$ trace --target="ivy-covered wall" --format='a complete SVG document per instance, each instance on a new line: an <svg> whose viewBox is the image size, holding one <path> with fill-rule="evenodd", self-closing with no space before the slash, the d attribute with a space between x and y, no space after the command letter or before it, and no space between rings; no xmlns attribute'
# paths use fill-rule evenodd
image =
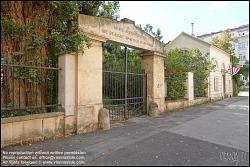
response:
<svg viewBox="0 0 250 167"><path fill-rule="evenodd" d="M9 109L6 111L11 111L12 116L29 113L26 107L35 106L41 106L53 104L57 104L57 70L38 69L33 67L57 67L58 61L58 55L67 53L83 51L86 48L90 46L88 37L81 33L80 32L78 26L78 18L79 10L76 1L1 1L1 70L1 91L1 105ZM13 112L11 108L25 108L25 112L23 114L19 109L17 113L14 109ZM45 108L41 108L39 112L45 112ZM10 66L5 64L13 64Z"/></svg>

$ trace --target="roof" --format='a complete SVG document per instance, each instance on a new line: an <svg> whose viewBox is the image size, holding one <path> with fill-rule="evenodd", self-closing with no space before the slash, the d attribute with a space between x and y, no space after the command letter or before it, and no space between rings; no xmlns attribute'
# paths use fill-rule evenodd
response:
<svg viewBox="0 0 250 167"><path fill-rule="evenodd" d="M220 31L208 33L209 34L205 34L198 36L196 36L200 38L201 37L205 37L209 36L223 32L221 29ZM229 30L234 31L240 29L249 27L249 24L245 24L247 25L244 25L234 28L229 29Z"/></svg>
<svg viewBox="0 0 250 167"><path fill-rule="evenodd" d="M227 55L229 56L229 54L223 50L205 41L201 39L196 37L184 32L182 32L176 37L175 38L175 39L170 42L166 44L165 44L164 48L164 52L166 47L171 45L176 39L183 35L184 35L197 41L204 44L205 45L209 47L211 47L216 48L216 49L221 51Z"/></svg>
<svg viewBox="0 0 250 167"><path fill-rule="evenodd" d="M168 44L165 44L164 48L171 45L176 39L183 35L187 36L193 39L198 41L199 42L203 43L203 44L208 46L209 48L211 45L211 44L207 42L203 41L203 40L191 35L184 32L181 32L178 36L173 39L175 40L171 40L173 41L166 43Z"/></svg>

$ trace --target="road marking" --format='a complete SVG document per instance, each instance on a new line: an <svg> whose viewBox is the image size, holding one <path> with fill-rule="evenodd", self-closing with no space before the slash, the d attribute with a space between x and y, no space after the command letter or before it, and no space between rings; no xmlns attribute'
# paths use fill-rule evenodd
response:
<svg viewBox="0 0 250 167"><path fill-rule="evenodd" d="M236 109L245 110L249 111L249 106L245 105L229 105L225 107L231 109Z"/></svg>
<svg viewBox="0 0 250 167"><path fill-rule="evenodd" d="M249 108L249 106L245 105L230 105L227 107L238 107Z"/></svg>
<svg viewBox="0 0 250 167"><path fill-rule="evenodd" d="M246 116L250 114L248 114L236 113L232 113L235 115L241 115Z"/></svg>

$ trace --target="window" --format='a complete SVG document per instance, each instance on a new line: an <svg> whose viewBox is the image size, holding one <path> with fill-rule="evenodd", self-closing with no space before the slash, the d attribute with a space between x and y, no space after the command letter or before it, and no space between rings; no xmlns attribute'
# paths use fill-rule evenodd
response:
<svg viewBox="0 0 250 167"><path fill-rule="evenodd" d="M239 54L239 60L243 59L242 58L242 54Z"/></svg>
<svg viewBox="0 0 250 167"><path fill-rule="evenodd" d="M244 54L239 54L239 60L241 61L245 61L246 59L246 55Z"/></svg>
<svg viewBox="0 0 250 167"><path fill-rule="evenodd" d="M214 77L214 91L218 91L218 77Z"/></svg>
<svg viewBox="0 0 250 167"><path fill-rule="evenodd" d="M242 36L246 35L246 32L244 31L238 31L238 36Z"/></svg>
<svg viewBox="0 0 250 167"><path fill-rule="evenodd" d="M246 43L244 42L242 42L238 44L238 49L242 49L246 48Z"/></svg>

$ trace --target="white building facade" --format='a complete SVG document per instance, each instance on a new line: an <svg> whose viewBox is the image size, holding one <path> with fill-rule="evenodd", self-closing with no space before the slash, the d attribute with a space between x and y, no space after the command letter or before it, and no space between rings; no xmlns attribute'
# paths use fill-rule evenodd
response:
<svg viewBox="0 0 250 167"><path fill-rule="evenodd" d="M207 96L212 100L219 100L227 97L231 97L233 94L233 85L232 76L229 69L231 68L230 65L230 56L224 51L200 39L183 32L182 31L175 39L169 43L165 45L164 50L166 53L173 49L177 49L176 48L185 50L189 50L197 48L198 49L204 54L202 55L208 55L210 60L214 62L216 66L212 72L210 72L210 74L208 78L208 88L207 92L208 92Z"/></svg>
<svg viewBox="0 0 250 167"><path fill-rule="evenodd" d="M235 42L233 43L234 51L236 56L239 60L239 64L242 66L247 62L245 61L249 61L249 25L247 24L248 25L238 26L240 27L230 29L231 31L234 35ZM211 33L198 36L197 37L209 43L211 42L213 38L218 37L221 35L222 31L217 31L219 32L213 32ZM249 78L250 77L246 78L243 76L241 76L241 80L247 80L249 83Z"/></svg>

